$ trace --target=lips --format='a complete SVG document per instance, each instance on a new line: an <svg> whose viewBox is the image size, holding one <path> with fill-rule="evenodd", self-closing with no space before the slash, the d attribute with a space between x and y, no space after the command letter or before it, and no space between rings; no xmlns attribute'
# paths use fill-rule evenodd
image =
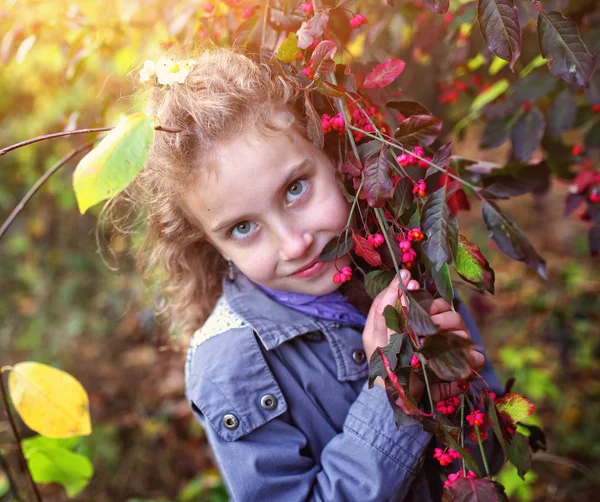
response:
<svg viewBox="0 0 600 502"><path fill-rule="evenodd" d="M310 268L311 267L318 261L316 257L315 259L305 266L297 270L291 274L289 275L294 275L304 271Z"/></svg>

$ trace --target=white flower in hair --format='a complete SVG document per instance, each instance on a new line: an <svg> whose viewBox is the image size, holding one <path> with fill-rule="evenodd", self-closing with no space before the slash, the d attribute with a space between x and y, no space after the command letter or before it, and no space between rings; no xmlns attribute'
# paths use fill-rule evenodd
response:
<svg viewBox="0 0 600 502"><path fill-rule="evenodd" d="M154 62L150 60L146 60L142 69L139 74L140 80L140 82L147 82L150 78L152 76L156 73L156 66Z"/></svg>
<svg viewBox="0 0 600 502"><path fill-rule="evenodd" d="M176 83L183 84L188 75L195 63L193 60L184 60L176 62L169 58L161 57L156 64L156 74L159 83L165 85L172 85Z"/></svg>

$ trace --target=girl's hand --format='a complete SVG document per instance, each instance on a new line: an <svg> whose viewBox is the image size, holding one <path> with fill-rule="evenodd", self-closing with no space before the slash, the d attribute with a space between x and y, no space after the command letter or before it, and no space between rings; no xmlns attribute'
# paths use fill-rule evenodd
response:
<svg viewBox="0 0 600 502"><path fill-rule="evenodd" d="M457 312L453 311L450 305L443 298L438 298L432 302L430 309L431 320L438 326L440 330L449 331L464 338L471 338L461 315ZM432 395L432 399L434 403L453 396L459 395L462 391L456 382L449 383L439 383L430 385ZM413 374L410 381L410 391L418 402L421 398L425 388L423 382ZM485 360L484 355L475 350L470 350L469 358L471 368L475 371L480 371L484 364Z"/></svg>
<svg viewBox="0 0 600 502"><path fill-rule="evenodd" d="M387 305L395 306L397 298L399 298L403 306L407 306L406 300L399 287L399 280L396 276L387 288L382 291L374 300L371 306L365 325L362 338L367 360L370 361L372 355L376 348L386 346L389 342L390 337L394 332L387 328L384 316L383 311ZM416 290L420 287L418 282L411 279L411 275L408 270L402 269L400 273L404 286L408 289L412 290ZM384 386L382 379L378 377L375 382L380 386Z"/></svg>
<svg viewBox="0 0 600 502"><path fill-rule="evenodd" d="M406 299L399 288L399 281L397 276L384 291L380 293L374 300L368 315L363 333L363 342L368 362L377 347L383 347L389 343L390 336L395 332L387 328L383 312L384 308L388 305L394 306L398 297L403 306L407 306ZM439 298L433 301L430 307L431 320L438 326L440 330L449 331L466 338L471 338L469 333L460 314L452 310L451 306L443 299ZM435 402L457 395L462 392L455 381L451 383L440 383L431 385L432 397ZM424 393L424 384L417 376L413 374L409 383L410 391L418 402ZM470 364L473 370L478 371L482 368L485 360L484 355L472 349L470 355ZM402 269L401 273L403 284L408 290L416 290L420 287L417 281L411 279L410 271ZM374 382L384 388L384 381L379 377Z"/></svg>

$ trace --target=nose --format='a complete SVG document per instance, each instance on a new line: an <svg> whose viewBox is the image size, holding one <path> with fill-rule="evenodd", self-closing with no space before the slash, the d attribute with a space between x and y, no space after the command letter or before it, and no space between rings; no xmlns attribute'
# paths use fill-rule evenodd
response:
<svg viewBox="0 0 600 502"><path fill-rule="evenodd" d="M288 231L279 235L281 244L280 257L282 261L291 261L300 258L305 255L307 251L313 243L314 239L313 235L308 232L298 232Z"/></svg>

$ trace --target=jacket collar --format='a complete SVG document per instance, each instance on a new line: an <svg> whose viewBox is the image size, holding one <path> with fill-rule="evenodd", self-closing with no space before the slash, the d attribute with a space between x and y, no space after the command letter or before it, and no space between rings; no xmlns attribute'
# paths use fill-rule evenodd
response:
<svg viewBox="0 0 600 502"><path fill-rule="evenodd" d="M223 293L231 308L242 317L254 330L266 349L270 350L297 336L327 328L332 328L344 325L355 326L313 317L285 306L270 298L254 283L236 268L236 276L234 281L223 279Z"/></svg>

